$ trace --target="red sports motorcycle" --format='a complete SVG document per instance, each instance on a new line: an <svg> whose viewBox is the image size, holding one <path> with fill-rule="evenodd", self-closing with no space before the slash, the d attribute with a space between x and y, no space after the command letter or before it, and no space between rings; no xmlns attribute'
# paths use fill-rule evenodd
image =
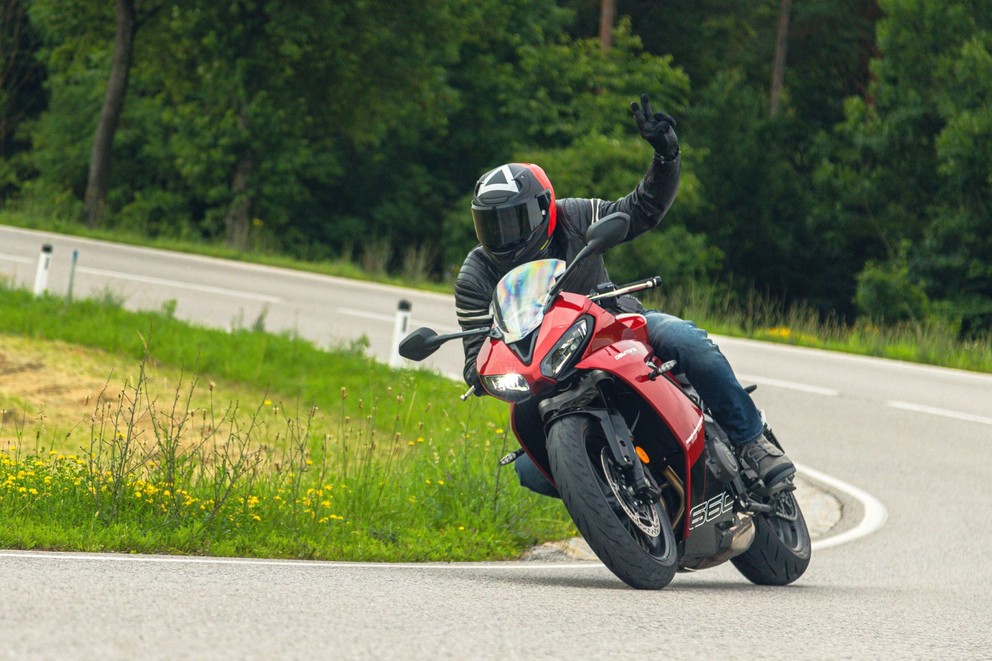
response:
<svg viewBox="0 0 992 661"><path fill-rule="evenodd" d="M506 465L525 452L558 491L577 528L602 562L622 580L635 588L659 589L670 583L676 571L706 569L730 560L745 577L756 584L785 585L802 576L810 560L810 537L792 487L769 493L753 470L739 462L725 432L715 422L691 385L679 375L675 361L659 364L648 341L645 318L639 314L614 314L606 309L620 296L660 285L659 277L617 288L606 283L587 296L562 291L577 263L618 243L626 236L630 218L616 213L590 226L585 247L568 266L556 259L539 260L516 267L500 281L493 296L493 326L441 336L424 327L412 332L400 344L400 354L411 360L424 360L446 341L475 333L489 335L476 360L479 374L486 393L511 403L511 425L522 449L503 458ZM766 425L766 437L779 444Z"/></svg>

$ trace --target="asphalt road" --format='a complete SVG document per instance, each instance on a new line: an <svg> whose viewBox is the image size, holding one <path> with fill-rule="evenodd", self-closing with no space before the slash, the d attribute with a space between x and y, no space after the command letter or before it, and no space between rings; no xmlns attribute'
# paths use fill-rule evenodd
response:
<svg viewBox="0 0 992 661"><path fill-rule="evenodd" d="M992 481L992 376L722 338L717 339L743 380L759 383L756 398L796 461L871 493L889 512L885 525L868 536L817 549L806 576L789 588L758 588L747 583L729 566L680 576L664 591L647 593L628 589L597 563L573 562L422 566L216 560L125 556L0 552L0 619L7 625L0 654L13 658L270 658L562 658L687 657L752 658L992 658L992 515L987 508ZM30 286L42 242L55 246L49 289L65 293L72 250L79 250L74 292L81 296L110 289L130 307L155 307L175 298L178 316L216 326L249 325L263 313L268 330L293 329L323 345L346 343L365 333L376 356L388 355L398 299L413 302L413 323L450 331L454 324L451 297L0 227L0 272ZM452 347L434 358L434 368L457 373L461 350ZM861 517L858 502L847 498L845 522Z"/></svg>

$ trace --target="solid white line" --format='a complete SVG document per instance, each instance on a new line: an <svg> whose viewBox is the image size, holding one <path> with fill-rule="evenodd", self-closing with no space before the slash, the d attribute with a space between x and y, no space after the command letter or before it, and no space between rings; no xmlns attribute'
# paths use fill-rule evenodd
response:
<svg viewBox="0 0 992 661"><path fill-rule="evenodd" d="M111 554L62 553L22 551L0 551L0 561L4 558L53 560L70 560L92 562L121 562L163 564L196 564L291 567L311 569L356 568L440 570L532 570L590 568L605 568L599 561L582 561L555 563L509 561L501 563L484 562L438 563L388 563L285 560L220 557ZM812 550L817 551L855 541L876 532L885 524L888 515L885 506L872 495L839 479L803 465L797 465L797 470L816 481L845 493L859 501L864 509L862 520L852 529L837 535L812 542Z"/></svg>
<svg viewBox="0 0 992 661"><path fill-rule="evenodd" d="M185 289L202 292L274 303L282 302L281 298L244 291L189 283L168 279L124 273L87 267L78 267L77 272L118 279L128 280L143 283Z"/></svg>
<svg viewBox="0 0 992 661"><path fill-rule="evenodd" d="M989 425L992 425L992 418L928 406L898 401L888 401L887 405L891 407L903 410L940 416L965 421Z"/></svg>
<svg viewBox="0 0 992 661"><path fill-rule="evenodd" d="M812 550L816 551L851 542L865 537L879 530L885 523L888 516L887 509L879 500L870 494L856 487L837 478L808 467L797 464L797 468L800 472L816 481L832 488L843 492L859 501L864 509L862 520L854 528L840 534L820 539L812 543Z"/></svg>
<svg viewBox="0 0 992 661"><path fill-rule="evenodd" d="M562 563L545 563L533 561L508 561L503 563L483 562L463 562L445 563L435 562L413 563L391 563L291 560L277 560L225 557L173 556L107 553L103 554L39 552L25 551L0 551L0 558L59 560L70 560L92 562L122 562L160 564L198 564L221 565L295 567L310 569L345 568L408 569L433 570L510 570L550 568L606 568L597 561L586 561Z"/></svg>
<svg viewBox="0 0 992 661"><path fill-rule="evenodd" d="M759 385L765 385L815 394L835 397L840 395L840 391L830 388L815 386L771 378L750 375L738 374L738 380L744 382L753 382Z"/></svg>

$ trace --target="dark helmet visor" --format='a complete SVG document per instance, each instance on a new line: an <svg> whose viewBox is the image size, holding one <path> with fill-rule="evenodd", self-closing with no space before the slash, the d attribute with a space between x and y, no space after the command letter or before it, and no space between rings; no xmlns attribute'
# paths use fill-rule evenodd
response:
<svg viewBox="0 0 992 661"><path fill-rule="evenodd" d="M491 252L504 252L515 248L532 236L535 230L547 221L547 209L550 195L546 194L537 199L533 199L509 207L479 207L473 204L472 215L477 237L482 245Z"/></svg>

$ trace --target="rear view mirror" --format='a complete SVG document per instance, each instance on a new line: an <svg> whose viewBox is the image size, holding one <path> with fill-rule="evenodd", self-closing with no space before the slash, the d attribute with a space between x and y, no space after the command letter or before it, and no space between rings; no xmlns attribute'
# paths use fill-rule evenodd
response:
<svg viewBox="0 0 992 661"><path fill-rule="evenodd" d="M414 331L404 338L400 343L398 349L400 356L415 361L420 361L425 359L434 353L442 344L444 340L438 341L439 337L436 332L426 327L422 327Z"/></svg>
<svg viewBox="0 0 992 661"><path fill-rule="evenodd" d="M589 226L585 236L587 245L591 252L599 253L619 244L626 238L629 227L629 215L619 212L607 216Z"/></svg>

